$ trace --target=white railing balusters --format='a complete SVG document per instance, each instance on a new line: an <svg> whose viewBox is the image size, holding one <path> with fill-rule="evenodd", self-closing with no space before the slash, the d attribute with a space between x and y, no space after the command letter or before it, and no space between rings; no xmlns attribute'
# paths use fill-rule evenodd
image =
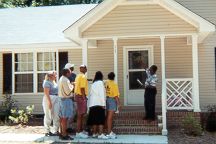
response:
<svg viewBox="0 0 216 144"><path fill-rule="evenodd" d="M193 94L192 90L193 86L193 79L187 79L181 78L183 79L166 79L166 89L167 97L166 95L167 105L167 109L187 109L193 109Z"/></svg>

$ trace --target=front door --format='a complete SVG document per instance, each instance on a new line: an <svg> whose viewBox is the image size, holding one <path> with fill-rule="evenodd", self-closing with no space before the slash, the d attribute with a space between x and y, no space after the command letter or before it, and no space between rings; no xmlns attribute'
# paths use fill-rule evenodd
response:
<svg viewBox="0 0 216 144"><path fill-rule="evenodd" d="M144 103L144 89L141 85L140 82L144 84L145 82L146 77L145 68L149 67L153 62L153 47L151 46L146 46L138 47L134 46L136 47L127 47L124 49L125 65L125 91L126 105L136 106L143 105Z"/></svg>

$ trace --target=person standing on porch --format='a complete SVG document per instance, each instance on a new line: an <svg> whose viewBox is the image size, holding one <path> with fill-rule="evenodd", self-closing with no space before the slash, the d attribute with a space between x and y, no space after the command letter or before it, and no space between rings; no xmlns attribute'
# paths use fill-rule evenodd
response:
<svg viewBox="0 0 216 144"><path fill-rule="evenodd" d="M156 86L158 79L156 74L157 68L157 66L156 65L152 65L149 69L146 70L147 77L145 83L145 91L144 98L145 112L146 114L144 119L146 120L150 120L151 121L155 120L155 109L156 97L157 91Z"/></svg>
<svg viewBox="0 0 216 144"><path fill-rule="evenodd" d="M113 119L114 113L120 109L120 104L119 95L120 97L119 89L117 84L114 80L115 78L115 74L112 72L111 71L108 75L108 79L105 83L106 93L107 98L106 102L107 116L107 127L108 133L107 137L111 139L114 139L118 137L116 135L113 131L112 133L112 129Z"/></svg>
<svg viewBox="0 0 216 144"><path fill-rule="evenodd" d="M85 74L87 71L87 67L85 65L81 65L80 68L80 74L77 75L75 82L75 100L77 104L77 130L76 137L79 138L88 138L88 134L84 131L83 130L84 117L87 112L87 104L88 86L88 82L87 78Z"/></svg>
<svg viewBox="0 0 216 144"><path fill-rule="evenodd" d="M67 124L68 125L67 132L69 133L73 133L74 131L72 128L73 119L76 114L76 104L74 100L74 90L72 93L72 103L73 101L72 105L73 111L73 115L70 120L69 118ZM67 63L64 68L67 69L69 69L71 73L69 77L68 78L71 84L74 85L75 80L76 78L76 74L74 72L74 66L76 65L69 63Z"/></svg>
<svg viewBox="0 0 216 144"><path fill-rule="evenodd" d="M68 134L66 130L67 130L67 121L72 117L73 113L72 103L71 94L74 88L74 87L70 82L68 78L70 75L70 70L68 69L63 69L61 78L59 80L59 85L58 83L59 89L59 94L58 92L60 99L60 110L59 114L60 118L60 123L61 135L59 137L60 139L65 140L71 140L74 138L71 138Z"/></svg>
<svg viewBox="0 0 216 144"><path fill-rule="evenodd" d="M45 136L54 136L58 135L59 125L59 106L58 91L58 87L56 83L56 76L54 71L51 71L46 74L45 79L43 82L44 95L42 104L44 112L44 126L46 130L46 132ZM51 132L50 127L53 120L53 133Z"/></svg>

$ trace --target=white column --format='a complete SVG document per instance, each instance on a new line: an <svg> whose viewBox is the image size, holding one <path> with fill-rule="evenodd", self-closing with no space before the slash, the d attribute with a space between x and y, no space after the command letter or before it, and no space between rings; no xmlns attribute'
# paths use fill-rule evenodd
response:
<svg viewBox="0 0 216 144"><path fill-rule="evenodd" d="M167 135L168 133L167 129L166 114L167 110L166 109L167 105L166 100L166 74L165 59L165 36L160 36L161 42L161 66L162 82L162 125L163 123L162 135Z"/></svg>
<svg viewBox="0 0 216 144"><path fill-rule="evenodd" d="M193 102L194 112L200 112L200 108L199 95L199 76L198 61L198 36L199 35L195 34L193 35L192 36L192 52L193 68Z"/></svg>
<svg viewBox="0 0 216 144"><path fill-rule="evenodd" d="M57 49L56 54L56 67L57 77L57 81L56 79L57 83L59 79L59 51Z"/></svg>
<svg viewBox="0 0 216 144"><path fill-rule="evenodd" d="M115 79L115 80L118 84L118 43L117 45L118 41L118 38L113 38L113 42L114 56L114 72L116 76Z"/></svg>
<svg viewBox="0 0 216 144"><path fill-rule="evenodd" d="M87 39L83 39L82 42L82 64L86 65L87 67L88 63L88 40Z"/></svg>

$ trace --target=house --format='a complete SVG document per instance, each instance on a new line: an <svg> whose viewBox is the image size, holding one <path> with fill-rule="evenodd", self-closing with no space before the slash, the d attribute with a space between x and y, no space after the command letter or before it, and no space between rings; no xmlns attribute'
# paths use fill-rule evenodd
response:
<svg viewBox="0 0 216 144"><path fill-rule="evenodd" d="M142 80L146 78L142 75L144 71L143 67L155 64L159 67L158 74L159 79L157 99L157 108L162 111L162 134L167 135L167 123L166 115L167 111L188 110L197 113L205 110L205 106L216 103L215 51L216 43L216 34L215 30L216 18L216 0L140 0L106 0L98 5L83 5L61 6L50 7L3 9L0 10L0 79L1 86L0 93L3 94L10 89L12 94L22 105L36 104L36 113L42 113L41 103L43 95L41 86L45 71L56 69L58 72L63 66L68 61L78 66L82 63L88 65L88 78L93 78L95 71L100 70L106 75L113 70L117 75L117 81L120 88L122 105L130 107L143 105L143 97L144 91L137 82L137 79Z"/></svg>

